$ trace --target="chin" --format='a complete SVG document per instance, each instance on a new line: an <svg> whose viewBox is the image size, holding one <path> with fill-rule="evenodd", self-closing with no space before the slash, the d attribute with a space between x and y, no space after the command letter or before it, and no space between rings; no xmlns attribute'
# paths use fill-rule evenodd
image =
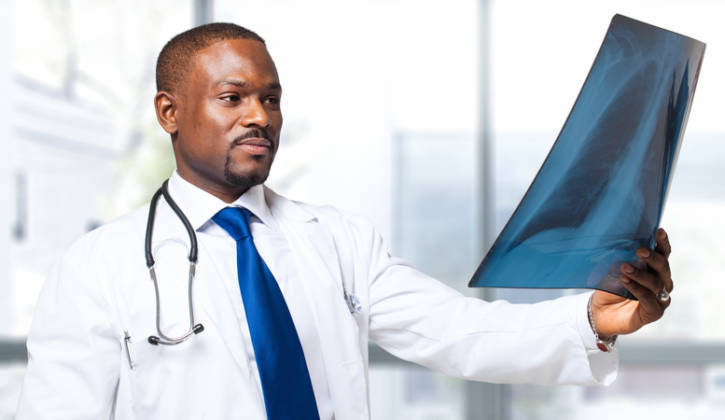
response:
<svg viewBox="0 0 725 420"><path fill-rule="evenodd" d="M236 171L226 166L224 174L226 181L235 186L247 189L265 182L269 174L269 168L259 170L247 171Z"/></svg>

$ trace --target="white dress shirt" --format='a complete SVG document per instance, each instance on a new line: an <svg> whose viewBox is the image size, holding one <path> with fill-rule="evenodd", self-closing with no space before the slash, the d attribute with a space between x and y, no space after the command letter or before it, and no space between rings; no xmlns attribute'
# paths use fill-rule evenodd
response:
<svg viewBox="0 0 725 420"><path fill-rule="evenodd" d="M330 401L328 385L320 349L319 337L313 321L310 317L311 312L300 285L300 280L293 269L294 265L289 247L265 201L262 185L254 186L232 203L227 203L189 183L175 171L169 179L169 193L182 209L196 231L201 246L208 246L217 258L213 262L222 275L221 280L227 283L228 288L237 292L230 297L238 308L239 326L242 332L243 342L239 344L244 346L248 359L249 367L259 391L258 400L263 402L262 388L251 337L238 284L236 241L223 229L212 220L213 216L225 207L242 207L248 209L254 216L250 218L250 230L257 250L277 281L291 315L301 343L321 420L329 420L333 418L333 411Z"/></svg>

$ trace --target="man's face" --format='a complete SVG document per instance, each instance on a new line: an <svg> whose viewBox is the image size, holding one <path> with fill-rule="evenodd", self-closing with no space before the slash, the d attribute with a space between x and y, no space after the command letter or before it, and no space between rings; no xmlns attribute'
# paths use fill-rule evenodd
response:
<svg viewBox="0 0 725 420"><path fill-rule="evenodd" d="M178 89L177 131L173 143L179 174L188 181L211 193L231 201L249 188L266 180L277 149L283 120L280 107L281 89L275 66L264 45L258 41L242 39L221 41L199 51L193 59L187 78Z"/></svg>

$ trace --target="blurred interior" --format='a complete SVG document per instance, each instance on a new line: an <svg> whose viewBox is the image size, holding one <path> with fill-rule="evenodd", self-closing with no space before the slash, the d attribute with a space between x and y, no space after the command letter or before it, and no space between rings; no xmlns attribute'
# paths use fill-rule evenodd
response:
<svg viewBox="0 0 725 420"><path fill-rule="evenodd" d="M581 87L613 14L619 13L699 39L708 45L698 87L662 222L673 242L673 304L662 320L620 340L622 366L618 380L608 387L497 385L461 381L419 368L372 347L370 381L371 402L374 419L600 419L640 417L718 419L725 418L725 317L719 305L725 300L725 226L718 218L725 213L725 129L720 96L725 87L724 29L725 3L705 0L576 1L492 0L421 1L407 0L295 1L172 0L147 1L75 0L0 0L0 124L4 150L0 155L3 230L0 246L0 419L13 418L26 361L24 342L44 275L60 252L79 235L144 203L174 168L169 139L156 123L152 104L156 55L168 38L190 27L212 21L231 21L256 31L265 39L282 78L285 123L281 147L267 185L296 200L333 205L370 218L391 244L393 253L412 261L418 268L470 296L530 303L575 291L466 289L466 285L486 250L513 211L551 147Z"/></svg>

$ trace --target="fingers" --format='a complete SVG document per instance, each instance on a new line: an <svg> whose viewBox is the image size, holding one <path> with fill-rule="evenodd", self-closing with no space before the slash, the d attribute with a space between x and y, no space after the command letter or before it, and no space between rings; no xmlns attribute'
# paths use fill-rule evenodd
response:
<svg viewBox="0 0 725 420"><path fill-rule="evenodd" d="M661 302L658 295L663 289L668 292L672 291L673 285L668 258L672 250L666 233L663 229L658 229L656 236L656 245L654 250L643 247L638 248L635 253L639 261L646 263L646 268L640 269L634 265L626 262L621 264L620 269L621 273L619 277L622 284L638 301L637 310L629 319L633 326L632 331L644 325L661 318L664 312L671 303L671 298Z"/></svg>
<svg viewBox="0 0 725 420"><path fill-rule="evenodd" d="M620 280L626 289L632 293L636 297L640 304L642 312L641 313L641 321L643 325L654 321L660 318L663 314L665 310L671 303L671 298L665 302L660 301L657 297L657 294L652 292L650 289L624 275L620 275Z"/></svg>
<svg viewBox="0 0 725 420"><path fill-rule="evenodd" d="M643 272L643 274L655 274L656 279L655 280L656 291L659 292L664 287L667 292L671 292L673 288L673 284L671 276L671 272L668 258L658 251L653 252L645 247L641 247L636 250L636 255L640 260L645 262L651 271L638 270Z"/></svg>
<svg viewBox="0 0 725 420"><path fill-rule="evenodd" d="M671 252L671 247L668 236L666 232L663 228L659 228L656 235L656 242L657 242L655 250L661 254L666 258L668 258Z"/></svg>
<svg viewBox="0 0 725 420"><path fill-rule="evenodd" d="M628 263L622 263L621 270L622 276L626 279L636 283L656 295L663 289L664 282L660 277L653 272L650 272L646 270L641 270Z"/></svg>
<svg viewBox="0 0 725 420"><path fill-rule="evenodd" d="M668 259L671 249L666 232L660 228L656 233L657 244L655 252L645 247L641 247L636 250L636 255L640 261L645 262L650 270L641 270L628 263L623 263L620 268L622 274L653 292L657 294L664 288L669 294L673 289L673 284L670 267Z"/></svg>

